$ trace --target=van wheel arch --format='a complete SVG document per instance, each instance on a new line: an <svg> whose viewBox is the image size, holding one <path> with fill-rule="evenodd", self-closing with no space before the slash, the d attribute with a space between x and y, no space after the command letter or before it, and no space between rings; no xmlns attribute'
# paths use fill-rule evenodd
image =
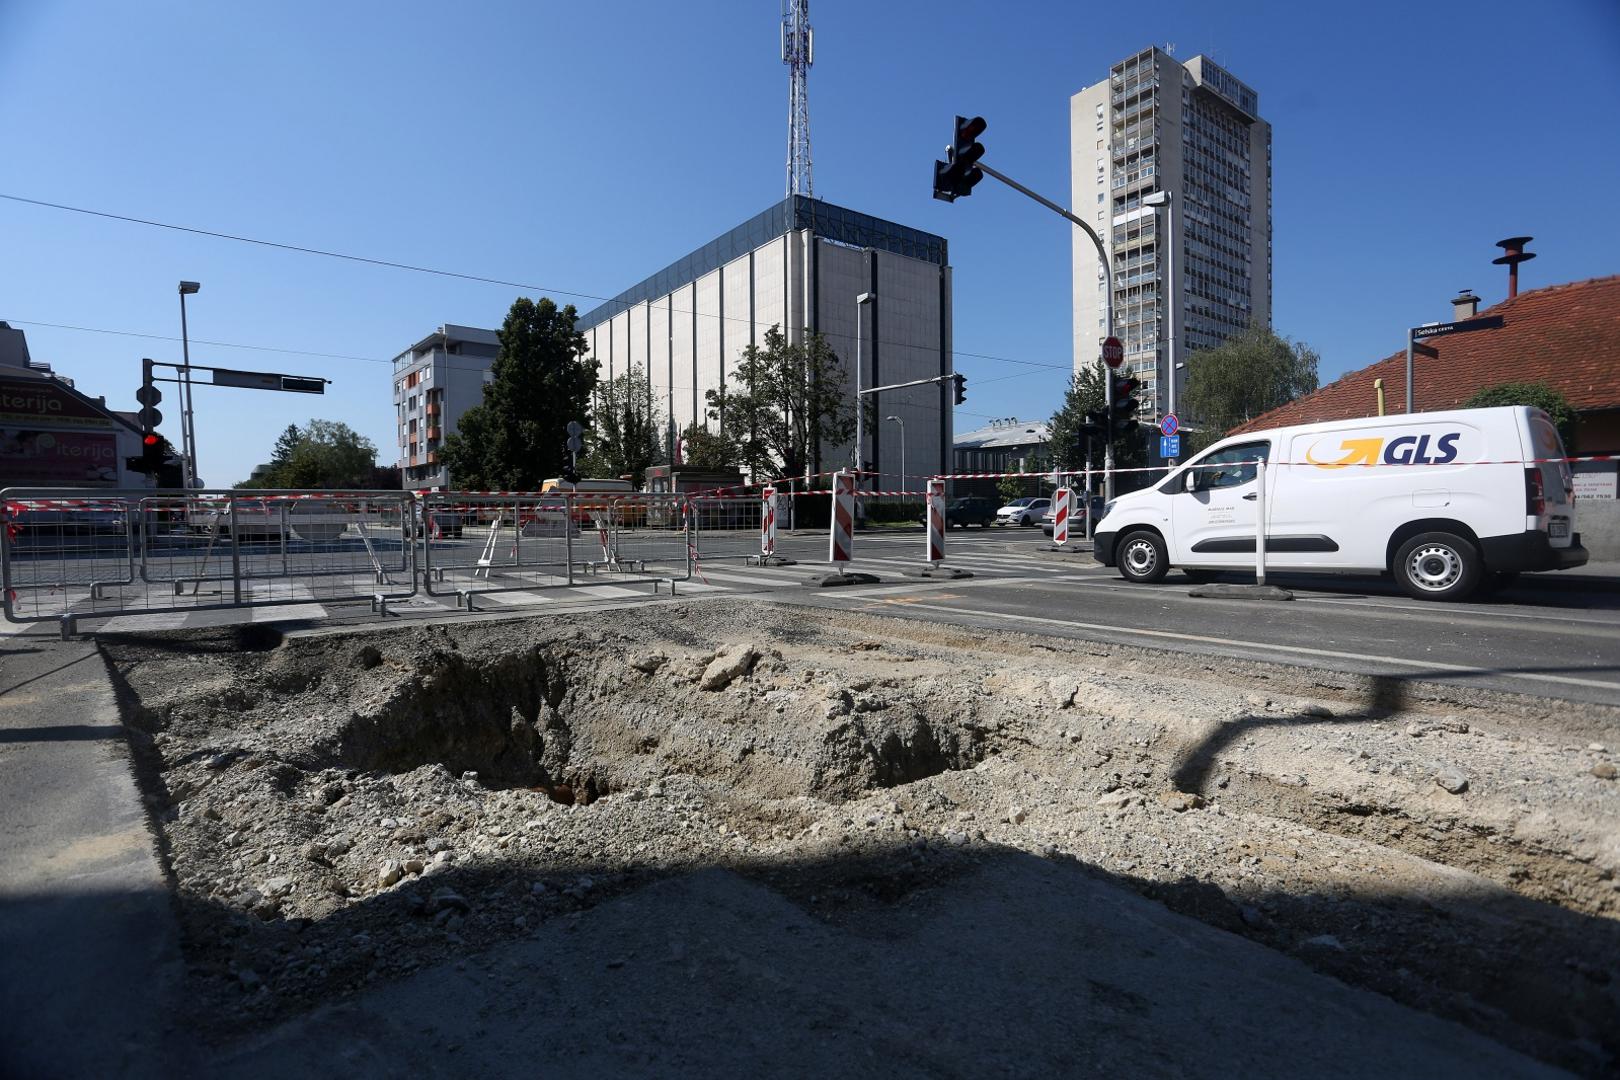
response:
<svg viewBox="0 0 1620 1080"><path fill-rule="evenodd" d="M1470 542L1483 563L1483 551L1476 533L1465 524L1454 519L1433 518L1409 521L1397 528L1391 535L1387 543L1384 563L1385 573L1393 573L1396 553L1405 542L1417 535L1430 532L1451 533Z"/></svg>
<svg viewBox="0 0 1620 1080"><path fill-rule="evenodd" d="M1151 525L1133 525L1123 528L1117 537L1114 558L1116 568L1127 581L1149 584L1161 581L1170 567L1168 545L1161 531ZM1155 553L1156 564L1145 574L1133 572L1127 564L1127 550L1132 540L1140 537L1149 537L1156 543L1157 549Z"/></svg>

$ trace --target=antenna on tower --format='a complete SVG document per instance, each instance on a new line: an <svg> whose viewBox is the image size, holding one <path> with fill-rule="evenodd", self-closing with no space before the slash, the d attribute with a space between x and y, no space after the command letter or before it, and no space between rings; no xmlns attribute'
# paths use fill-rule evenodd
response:
<svg viewBox="0 0 1620 1080"><path fill-rule="evenodd" d="M782 60L790 69L790 102L787 171L787 194L813 196L812 165L810 142L807 85L808 71L813 62L813 34L808 15L809 0L783 0L782 39Z"/></svg>

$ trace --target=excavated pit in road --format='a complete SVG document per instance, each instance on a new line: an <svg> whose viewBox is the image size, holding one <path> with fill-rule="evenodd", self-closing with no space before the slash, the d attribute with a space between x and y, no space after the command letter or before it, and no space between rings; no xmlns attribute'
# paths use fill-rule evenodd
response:
<svg viewBox="0 0 1620 1080"><path fill-rule="evenodd" d="M1596 1076L1620 1061L1619 790L1603 773L1617 712L1435 687L754 603L670 605L636 612L298 638L244 652L222 632L108 640L105 648L123 687L133 742L180 904L201 1029L217 1036L280 1020L442 961L465 959L663 879L718 865L744 874L852 933L878 908L950 897L954 882L1003 852L1030 853L1115 882L1342 979L1468 1026L1541 1059Z"/></svg>

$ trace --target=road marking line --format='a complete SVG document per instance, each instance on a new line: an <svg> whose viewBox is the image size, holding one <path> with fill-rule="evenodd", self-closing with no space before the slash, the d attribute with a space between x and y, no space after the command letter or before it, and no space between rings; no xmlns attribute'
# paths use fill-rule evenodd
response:
<svg viewBox="0 0 1620 1080"><path fill-rule="evenodd" d="M1620 682L1585 679L1574 676L1516 672L1431 661L1344 652L1211 636L1055 619L1009 613L965 610L937 604L917 603L910 608L1069 628L1225 646L1249 647L1297 655L1366 662L1375 662L1462 674L1491 675L1563 685L1569 684L1620 691Z"/></svg>
<svg viewBox="0 0 1620 1080"><path fill-rule="evenodd" d="M1564 633L1581 636L1620 637L1620 628L1609 621L1577 618L1556 614L1514 613L1455 605L1433 607L1383 603L1377 598L1324 597L1296 596L1296 602L1353 608L1380 617L1386 616L1412 622L1443 622L1455 625L1460 618L1480 628L1491 628L1491 618L1515 618L1523 620L1537 620L1554 625L1535 627L1535 631ZM1184 602L1199 600L1206 603L1208 598L1193 598L1173 587L1151 590L1130 583L1081 579L1071 583L1085 588L1134 593L1147 597ZM1024 582L1008 587L1025 589L1035 587L1037 583ZM1596 627L1595 631L1578 627Z"/></svg>

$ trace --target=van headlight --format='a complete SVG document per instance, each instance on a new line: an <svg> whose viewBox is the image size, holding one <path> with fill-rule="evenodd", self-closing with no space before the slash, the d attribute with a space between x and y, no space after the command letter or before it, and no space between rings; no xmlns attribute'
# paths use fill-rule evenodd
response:
<svg viewBox="0 0 1620 1080"><path fill-rule="evenodd" d="M1118 500L1109 500L1105 502L1098 519L1099 521L1105 518L1109 515L1116 504Z"/></svg>

